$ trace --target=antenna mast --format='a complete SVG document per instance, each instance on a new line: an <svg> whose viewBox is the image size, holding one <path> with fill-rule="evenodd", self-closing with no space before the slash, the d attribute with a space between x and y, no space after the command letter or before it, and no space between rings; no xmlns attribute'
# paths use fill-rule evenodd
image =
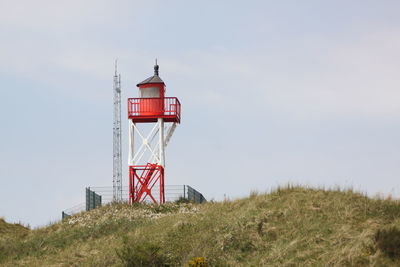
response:
<svg viewBox="0 0 400 267"><path fill-rule="evenodd" d="M121 136L121 75L117 75L117 59L115 62L115 72L113 82L114 103L113 120L113 201L118 202L122 202L122 159Z"/></svg>

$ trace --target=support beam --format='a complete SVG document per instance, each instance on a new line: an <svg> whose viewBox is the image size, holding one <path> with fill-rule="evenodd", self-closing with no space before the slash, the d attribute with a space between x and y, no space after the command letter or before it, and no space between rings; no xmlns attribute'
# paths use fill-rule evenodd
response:
<svg viewBox="0 0 400 267"><path fill-rule="evenodd" d="M129 146L128 161L128 165L134 165L134 138L135 126L132 120L129 120L128 130L129 134Z"/></svg>
<svg viewBox="0 0 400 267"><path fill-rule="evenodd" d="M159 163L164 169L165 167L165 150L164 133L164 122L163 118L159 118L158 120L159 128Z"/></svg>

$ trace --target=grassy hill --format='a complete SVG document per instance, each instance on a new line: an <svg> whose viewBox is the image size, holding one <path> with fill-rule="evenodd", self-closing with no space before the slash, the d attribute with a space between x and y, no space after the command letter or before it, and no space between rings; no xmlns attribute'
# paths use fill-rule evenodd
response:
<svg viewBox="0 0 400 267"><path fill-rule="evenodd" d="M30 231L29 229L24 226L20 224L12 224L6 223L4 219L0 217L0 239L2 243L3 239L11 238L15 239L16 238L18 239L26 236Z"/></svg>
<svg viewBox="0 0 400 267"><path fill-rule="evenodd" d="M11 266L68 266L72 265L79 266L187 266L206 261L209 266L333 266L400 266L400 208L399 202L391 200L371 199L354 192L328 191L295 187L293 188L279 189L269 194L253 194L244 199L197 205L193 204L137 205L114 204L71 217L61 222L35 230L28 230L21 226L7 224L0 219L0 265Z"/></svg>

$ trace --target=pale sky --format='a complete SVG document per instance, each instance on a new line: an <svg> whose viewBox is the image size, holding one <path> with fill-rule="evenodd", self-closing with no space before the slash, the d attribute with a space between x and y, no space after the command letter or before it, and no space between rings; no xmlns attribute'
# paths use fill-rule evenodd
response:
<svg viewBox="0 0 400 267"><path fill-rule="evenodd" d="M399 178L400 174L400 30L400 1L140 1L68 0L8 1L0 0L0 122L0 215L10 221L39 226L60 219L61 211L84 201L84 187L89 186L112 186L112 81L115 57L119 60L123 94L124 183L127 184L127 133L126 98L137 96L137 83L152 75L154 59L158 58L160 75L167 85L167 96L177 96L182 104L182 123L177 129L167 149L166 184L188 184L202 192L207 199L237 198L248 195L251 190L265 191L288 182L301 185L352 188L373 196L377 194L400 196Z"/></svg>

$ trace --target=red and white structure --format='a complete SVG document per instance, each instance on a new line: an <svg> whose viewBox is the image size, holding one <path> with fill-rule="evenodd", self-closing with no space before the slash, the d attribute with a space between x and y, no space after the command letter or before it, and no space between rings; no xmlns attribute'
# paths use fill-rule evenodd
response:
<svg viewBox="0 0 400 267"><path fill-rule="evenodd" d="M165 185L164 181L165 163L165 149L176 127L180 122L181 112L181 106L179 100L175 97L165 97L165 84L159 76L159 67L156 62L154 69L154 75L138 84L139 92L139 98L129 98L128 103L129 135L129 153L128 157L129 173L129 203L150 201L161 204L165 202ZM144 133L146 129L149 130L147 134Z"/></svg>

